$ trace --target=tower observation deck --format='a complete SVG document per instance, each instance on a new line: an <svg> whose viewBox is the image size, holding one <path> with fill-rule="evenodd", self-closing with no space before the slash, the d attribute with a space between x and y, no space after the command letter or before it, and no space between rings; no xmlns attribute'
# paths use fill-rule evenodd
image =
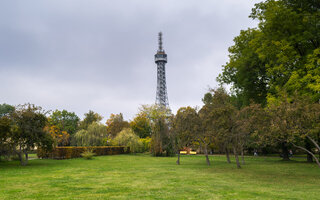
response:
<svg viewBox="0 0 320 200"><path fill-rule="evenodd" d="M156 100L156 104L164 107L169 108L168 96L167 93L166 80L165 65L167 62L167 55L163 49L162 44L162 33L160 32L158 36L158 49L156 54L155 55L155 62L157 65L157 85Z"/></svg>

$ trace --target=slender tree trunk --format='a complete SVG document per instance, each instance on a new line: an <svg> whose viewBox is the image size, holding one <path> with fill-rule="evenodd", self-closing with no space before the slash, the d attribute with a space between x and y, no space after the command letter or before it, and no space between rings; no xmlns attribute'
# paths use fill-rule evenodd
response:
<svg viewBox="0 0 320 200"><path fill-rule="evenodd" d="M320 145L320 136L318 136L318 142ZM317 152L319 152L319 156L318 154L320 160L320 150Z"/></svg>
<svg viewBox="0 0 320 200"><path fill-rule="evenodd" d="M318 133L318 142L320 145L320 133ZM320 150L318 151L319 153L319 160L320 158Z"/></svg>
<svg viewBox="0 0 320 200"><path fill-rule="evenodd" d="M28 163L28 152L25 152L25 165L29 164Z"/></svg>
<svg viewBox="0 0 320 200"><path fill-rule="evenodd" d="M229 151L227 147L225 149L227 160L228 163L231 163L230 158Z"/></svg>
<svg viewBox="0 0 320 200"><path fill-rule="evenodd" d="M289 161L290 160L289 155L288 146L287 148L287 144L288 143L284 142L280 145L282 146L282 151L283 161Z"/></svg>
<svg viewBox="0 0 320 200"><path fill-rule="evenodd" d="M306 139L305 142L306 145L305 146L306 149L311 152L312 150L310 141ZM312 163L313 161L313 156L312 155L308 153L307 156L307 162L308 162Z"/></svg>
<svg viewBox="0 0 320 200"><path fill-rule="evenodd" d="M204 147L204 151L206 159L207 165L210 166L210 161L208 155L207 144L205 144Z"/></svg>
<svg viewBox="0 0 320 200"><path fill-rule="evenodd" d="M318 158L310 151L307 150L307 149L300 146L298 146L292 143L293 146L300 149L305 151L309 154L312 155L312 156L316 162L319 167L320 167L320 163Z"/></svg>
<svg viewBox="0 0 320 200"><path fill-rule="evenodd" d="M178 158L176 162L177 165L180 165L180 151L178 149Z"/></svg>
<svg viewBox="0 0 320 200"><path fill-rule="evenodd" d="M242 165L246 164L245 163L244 156L244 150L242 146L241 151Z"/></svg>
<svg viewBox="0 0 320 200"><path fill-rule="evenodd" d="M22 150L21 146L19 146L19 151L17 152L20 162L21 165L24 166L27 164L24 162L24 157L23 159L24 155L23 157L24 153Z"/></svg>
<svg viewBox="0 0 320 200"><path fill-rule="evenodd" d="M238 154L236 149L234 146L233 149L234 155L236 160L237 168L240 169L241 167L239 160Z"/></svg>
<svg viewBox="0 0 320 200"><path fill-rule="evenodd" d="M23 167L24 166L27 164L24 158L24 154L21 150L18 154L20 161L20 163Z"/></svg>

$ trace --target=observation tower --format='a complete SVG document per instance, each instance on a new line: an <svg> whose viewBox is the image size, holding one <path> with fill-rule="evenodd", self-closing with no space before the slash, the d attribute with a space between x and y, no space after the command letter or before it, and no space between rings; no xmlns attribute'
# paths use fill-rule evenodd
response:
<svg viewBox="0 0 320 200"><path fill-rule="evenodd" d="M167 62L167 55L163 49L162 44L162 32L159 32L158 37L158 49L156 54L155 55L155 62L157 65L157 85L156 100L156 104L162 106L166 108L169 108L168 96L167 93L166 80L165 65Z"/></svg>

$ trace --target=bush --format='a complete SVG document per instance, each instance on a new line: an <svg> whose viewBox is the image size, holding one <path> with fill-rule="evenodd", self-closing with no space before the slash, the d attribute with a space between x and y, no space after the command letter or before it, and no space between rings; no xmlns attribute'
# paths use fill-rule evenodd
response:
<svg viewBox="0 0 320 200"><path fill-rule="evenodd" d="M89 160L90 158L91 160L94 155L95 157L95 153L93 153L93 151L91 149L87 149L87 150L80 154L83 158Z"/></svg>
<svg viewBox="0 0 320 200"><path fill-rule="evenodd" d="M123 146L99 146L97 147L57 147L52 151L47 151L42 149L38 149L37 156L40 158L66 159L75 158L81 157L81 153L86 152L84 151L90 150L98 156L103 155L111 155L128 153L130 152L130 148Z"/></svg>
<svg viewBox="0 0 320 200"><path fill-rule="evenodd" d="M106 126L105 126L102 124L95 122L89 125L87 130L81 129L83 130L79 130L74 136L74 139L77 146L101 146L103 142L103 138L106 137L107 133L107 131Z"/></svg>
<svg viewBox="0 0 320 200"><path fill-rule="evenodd" d="M113 139L113 143L116 145L119 145L126 146L130 147L130 151L134 153L141 152L143 152L143 143L139 140L140 138L129 128L125 128Z"/></svg>
<svg viewBox="0 0 320 200"><path fill-rule="evenodd" d="M147 138L140 138L139 140L143 145L142 152L149 152L150 150L151 142L151 138L149 137L145 137Z"/></svg>

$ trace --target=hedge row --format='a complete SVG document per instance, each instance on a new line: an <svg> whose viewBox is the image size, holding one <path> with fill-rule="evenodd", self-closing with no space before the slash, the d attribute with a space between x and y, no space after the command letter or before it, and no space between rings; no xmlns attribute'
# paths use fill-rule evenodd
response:
<svg viewBox="0 0 320 200"><path fill-rule="evenodd" d="M52 151L48 152L38 148L37 155L40 158L65 159L68 159L81 157L81 153L85 152L86 150L90 150L98 156L103 155L109 155L122 154L129 153L130 151L129 147L119 146L97 146L93 147L57 147Z"/></svg>

